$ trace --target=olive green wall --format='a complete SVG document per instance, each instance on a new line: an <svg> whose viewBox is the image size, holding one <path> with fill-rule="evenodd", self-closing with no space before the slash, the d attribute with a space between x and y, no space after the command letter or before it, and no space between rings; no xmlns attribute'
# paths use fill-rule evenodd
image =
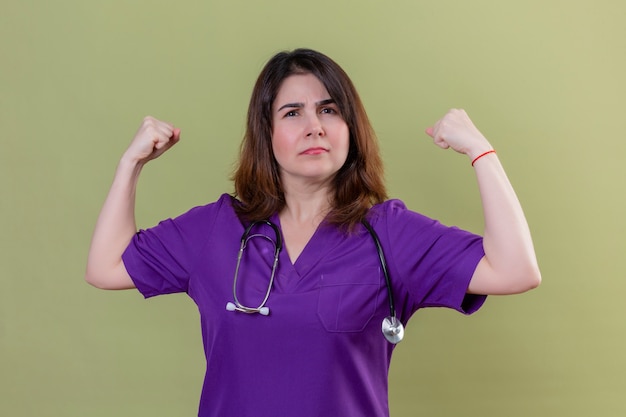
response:
<svg viewBox="0 0 626 417"><path fill-rule="evenodd" d="M466 158L434 147L422 130L451 107L464 107L497 149L524 206L534 237L545 283L538 290L522 296L492 297L478 315L468 318L446 310L423 311L413 319L392 363L390 403L393 416L626 416L625 265L625 195L626 1L321 0L316 2L278 1L155 1L3 0L0 6L0 411L1 416L192 416L196 409L204 368L196 307L183 296L162 297L146 302L135 292L103 292L84 284L83 271L91 232L117 161L145 114L164 118L183 128L181 144L145 169L138 197L138 223L143 228L231 190L228 178L242 132L247 102L255 77L266 60L276 51L302 46L317 48L337 60L353 78L381 140L391 195L404 199L412 209L480 233L482 220L473 173Z"/></svg>

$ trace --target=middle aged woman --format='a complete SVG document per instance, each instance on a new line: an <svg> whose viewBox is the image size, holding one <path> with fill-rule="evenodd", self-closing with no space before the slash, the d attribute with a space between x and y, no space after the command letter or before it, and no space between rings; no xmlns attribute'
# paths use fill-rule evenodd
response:
<svg viewBox="0 0 626 417"><path fill-rule="evenodd" d="M164 153L180 140L180 130L167 122L147 117L118 165L115 179L99 218L90 249L86 278L93 286L109 289L136 288L146 297L184 291L196 302L200 313L207 366L199 412L199 416L388 416L387 377L393 347L380 332L387 315L405 324L420 307L449 307L468 314L478 310L488 294L516 294L536 287L541 280L527 223L520 205L493 148L462 110L452 110L426 131L440 148L450 148L467 156L476 174L486 222L483 237L441 223L407 209L400 200L387 200L377 142L359 96L345 72L333 60L316 51L301 49L275 55L264 67L253 90L239 164L234 176L235 193L136 233L133 201L140 171L146 163ZM384 334L394 343L402 336L398 326Z"/></svg>

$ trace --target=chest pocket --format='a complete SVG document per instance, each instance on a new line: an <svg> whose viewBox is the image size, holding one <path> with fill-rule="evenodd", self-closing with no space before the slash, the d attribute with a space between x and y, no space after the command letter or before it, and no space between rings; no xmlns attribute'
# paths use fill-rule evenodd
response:
<svg viewBox="0 0 626 417"><path fill-rule="evenodd" d="M381 280L379 268L374 267L352 269L349 273L325 274L321 276L317 313L322 324L327 331L334 332L355 332L362 331L375 314L380 294L380 284Z"/></svg>

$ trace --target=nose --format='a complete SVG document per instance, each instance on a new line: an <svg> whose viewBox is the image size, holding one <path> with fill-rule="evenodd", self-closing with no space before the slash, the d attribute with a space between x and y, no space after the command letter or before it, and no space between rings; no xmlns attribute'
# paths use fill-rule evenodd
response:
<svg viewBox="0 0 626 417"><path fill-rule="evenodd" d="M325 133L321 121L317 115L314 115L309 118L308 131L306 136L309 138L317 137L321 137L325 135Z"/></svg>

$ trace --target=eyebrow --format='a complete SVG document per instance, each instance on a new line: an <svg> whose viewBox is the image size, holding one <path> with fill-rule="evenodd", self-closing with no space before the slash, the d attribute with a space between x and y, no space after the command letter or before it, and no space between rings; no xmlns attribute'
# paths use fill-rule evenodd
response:
<svg viewBox="0 0 626 417"><path fill-rule="evenodd" d="M278 109L277 112L281 111L282 109L289 108L300 108L304 107L304 103L298 102L294 103L289 103L285 104ZM315 103L316 106L321 106L333 103L335 103L335 99L329 98Z"/></svg>

